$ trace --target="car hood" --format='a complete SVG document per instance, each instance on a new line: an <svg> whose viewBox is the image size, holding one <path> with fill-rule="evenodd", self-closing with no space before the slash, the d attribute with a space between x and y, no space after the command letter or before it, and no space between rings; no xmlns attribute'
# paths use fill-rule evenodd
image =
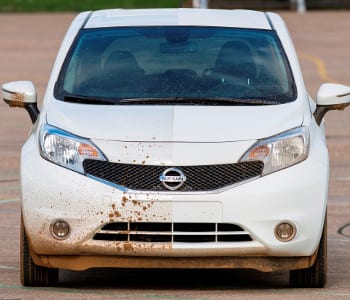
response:
<svg viewBox="0 0 350 300"><path fill-rule="evenodd" d="M187 106L165 105L92 105L70 103L54 100L47 107L46 113L47 123L80 136L97 140L107 140L131 142L133 141L170 142L227 142L249 140L254 140L270 136L301 125L306 107L298 101L282 105L248 106Z"/></svg>

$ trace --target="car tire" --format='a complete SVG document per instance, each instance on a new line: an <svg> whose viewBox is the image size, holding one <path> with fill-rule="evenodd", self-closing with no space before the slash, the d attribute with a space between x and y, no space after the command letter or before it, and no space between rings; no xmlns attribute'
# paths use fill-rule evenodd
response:
<svg viewBox="0 0 350 300"><path fill-rule="evenodd" d="M295 270L290 271L289 282L292 287L301 288L322 288L325 286L327 278L327 215L326 213L324 225L323 232L319 245L317 256L314 265L307 269Z"/></svg>
<svg viewBox="0 0 350 300"><path fill-rule="evenodd" d="M41 287L53 286L58 283L59 270L52 268L47 268L39 266L34 263L30 254L29 247L22 218L21 217L20 250L20 271L21 281L24 286L43 286Z"/></svg>

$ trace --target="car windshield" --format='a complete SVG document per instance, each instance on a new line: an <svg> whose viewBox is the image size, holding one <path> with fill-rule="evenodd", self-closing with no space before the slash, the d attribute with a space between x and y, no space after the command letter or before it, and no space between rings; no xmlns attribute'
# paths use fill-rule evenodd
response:
<svg viewBox="0 0 350 300"><path fill-rule="evenodd" d="M187 99L192 104L200 103L217 105L228 104L242 105L251 103L255 105L277 104L290 102L296 99L296 89L287 59L276 33L271 30L240 29L236 28L167 26L169 27L130 27L87 29L81 30L67 57L56 84L55 95L59 100L98 104L133 104L137 103L164 104L186 104Z"/></svg>

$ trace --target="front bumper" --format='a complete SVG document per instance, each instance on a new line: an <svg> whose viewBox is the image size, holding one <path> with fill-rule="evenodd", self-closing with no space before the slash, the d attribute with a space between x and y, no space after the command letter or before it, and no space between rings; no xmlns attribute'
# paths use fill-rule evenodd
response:
<svg viewBox="0 0 350 300"><path fill-rule="evenodd" d="M217 193L166 193L124 192L93 179L55 165L41 158L38 152L34 136L30 136L22 151L21 173L23 218L33 257L38 264L42 265L74 269L103 266L139 266L172 265L177 261L179 266L186 266L187 260L204 262L197 265L242 267L245 260L245 267L268 270L276 270L276 257L287 262L293 261L294 268L287 264L282 268L294 269L307 266L311 264L321 236L326 208L328 179L328 165L323 163L327 159L309 159L295 166ZM252 241L199 243L169 242L103 241L94 239L95 234L101 231L102 227L112 222L169 223L197 223L234 224L241 227L251 236ZM288 242L281 242L276 239L274 231L276 224L286 220L293 222L298 230L294 239ZM70 224L71 232L67 239L59 240L53 238L50 232L50 225L57 219L64 220ZM86 261L75 266L66 261ZM208 263L211 259L218 260L216 264ZM87 263L89 257L94 258L92 263ZM265 264L269 267L258 267Z"/></svg>

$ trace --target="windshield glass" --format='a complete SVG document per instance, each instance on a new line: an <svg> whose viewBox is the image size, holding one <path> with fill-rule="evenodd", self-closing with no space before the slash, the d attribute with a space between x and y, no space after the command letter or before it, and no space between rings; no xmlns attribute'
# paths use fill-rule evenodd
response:
<svg viewBox="0 0 350 300"><path fill-rule="evenodd" d="M116 104L122 104L121 99L154 99L165 104L176 104L176 98L182 99L178 104L183 104L185 99L207 100L206 104L210 104L210 99L221 99L247 101L259 99L267 99L269 104L287 103L296 99L296 90L287 59L275 32L270 30L260 30L211 27L140 27L85 29L81 31L70 51L65 62L55 89L55 97L61 100L78 98L77 102L92 100L95 105L99 100L104 104L103 99L111 100ZM170 102L165 100L172 98Z"/></svg>

